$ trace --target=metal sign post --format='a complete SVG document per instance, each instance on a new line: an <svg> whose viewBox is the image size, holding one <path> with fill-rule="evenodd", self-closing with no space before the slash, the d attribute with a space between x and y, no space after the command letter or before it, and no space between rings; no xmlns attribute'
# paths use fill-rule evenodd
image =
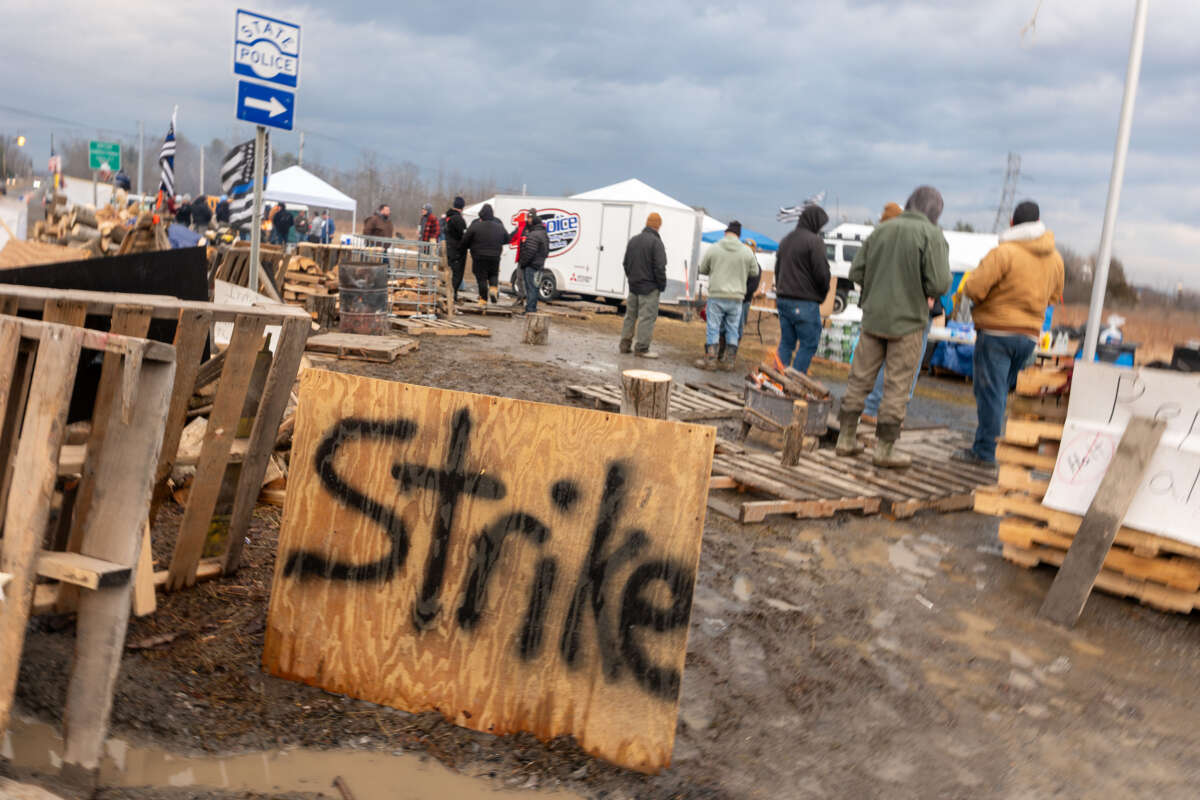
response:
<svg viewBox="0 0 1200 800"><path fill-rule="evenodd" d="M1125 87L1099 251L1093 275L1093 284L1082 358L1086 361L1095 360L1112 251L1112 244L1130 137L1132 120L1140 72L1149 0L1138 0L1135 12L1133 31Z"/></svg>
<svg viewBox="0 0 1200 800"><path fill-rule="evenodd" d="M251 291L258 292L258 276L260 264L259 258L262 228L262 183L264 168L266 129L263 125L257 125L256 131L254 158L253 190L254 194L251 235L249 287Z"/></svg>

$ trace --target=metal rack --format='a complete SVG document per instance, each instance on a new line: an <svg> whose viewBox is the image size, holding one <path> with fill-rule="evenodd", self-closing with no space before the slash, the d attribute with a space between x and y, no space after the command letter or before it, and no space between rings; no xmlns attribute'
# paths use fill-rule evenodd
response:
<svg viewBox="0 0 1200 800"><path fill-rule="evenodd" d="M420 317L431 318L436 316L444 292L443 257L442 246L437 242L429 242L356 235L351 238L349 262L359 264L386 264L388 275L388 316L405 318Z"/></svg>

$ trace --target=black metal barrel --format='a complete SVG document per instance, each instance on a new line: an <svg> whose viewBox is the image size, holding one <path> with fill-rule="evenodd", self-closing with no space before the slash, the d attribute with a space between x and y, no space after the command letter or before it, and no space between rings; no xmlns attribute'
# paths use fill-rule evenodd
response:
<svg viewBox="0 0 1200 800"><path fill-rule="evenodd" d="M339 287L340 321L339 328L340 332L370 335L385 335L390 333L388 313L388 264L342 263L339 267Z"/></svg>

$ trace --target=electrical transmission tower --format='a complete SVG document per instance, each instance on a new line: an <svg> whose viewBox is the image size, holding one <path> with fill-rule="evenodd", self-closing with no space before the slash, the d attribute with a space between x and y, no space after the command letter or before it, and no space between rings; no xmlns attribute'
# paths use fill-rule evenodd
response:
<svg viewBox="0 0 1200 800"><path fill-rule="evenodd" d="M995 220L993 232L998 234L1008 227L1010 223L1014 207L1016 190L1021 168L1021 158L1019 154L1010 152L1007 156L1007 166L1002 194Z"/></svg>

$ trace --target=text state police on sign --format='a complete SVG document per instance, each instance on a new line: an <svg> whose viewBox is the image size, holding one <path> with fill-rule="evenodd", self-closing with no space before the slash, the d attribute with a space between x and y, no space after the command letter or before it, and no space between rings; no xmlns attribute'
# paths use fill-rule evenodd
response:
<svg viewBox="0 0 1200 800"><path fill-rule="evenodd" d="M298 87L300 56L300 26L244 10L238 10L235 19L234 73L292 88Z"/></svg>

